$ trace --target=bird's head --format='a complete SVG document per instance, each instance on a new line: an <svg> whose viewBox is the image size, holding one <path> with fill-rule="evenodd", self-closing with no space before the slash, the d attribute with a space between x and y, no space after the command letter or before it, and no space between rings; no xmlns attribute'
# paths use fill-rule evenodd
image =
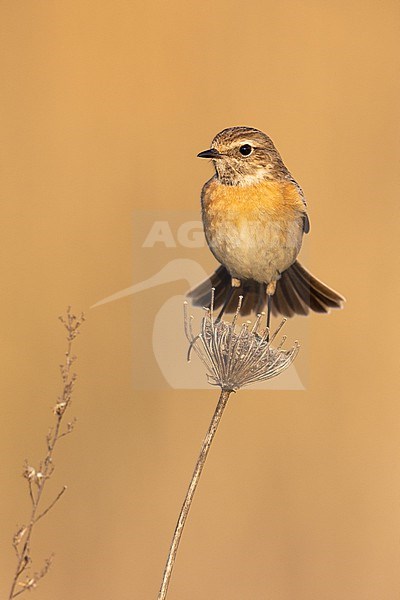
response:
<svg viewBox="0 0 400 600"><path fill-rule="evenodd" d="M260 130L248 127L234 127L223 130L215 136L209 149L199 153L198 157L212 159L218 179L225 185L239 185L243 186L252 185L263 180L276 178L280 173L285 175L287 171L278 152L270 138Z"/></svg>

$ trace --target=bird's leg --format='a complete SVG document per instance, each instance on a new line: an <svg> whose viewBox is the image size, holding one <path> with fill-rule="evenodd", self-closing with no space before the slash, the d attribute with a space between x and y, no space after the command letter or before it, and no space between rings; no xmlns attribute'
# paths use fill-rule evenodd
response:
<svg viewBox="0 0 400 600"><path fill-rule="evenodd" d="M272 297L271 295L267 295L267 318L266 325L269 331L270 327L270 323L271 309Z"/></svg>
<svg viewBox="0 0 400 600"><path fill-rule="evenodd" d="M268 332L268 334L267 339L269 340L270 321L271 317L272 299L273 294L275 293L276 287L276 281L273 281L268 284L266 288L267 300L267 320L266 325Z"/></svg>
<svg viewBox="0 0 400 600"><path fill-rule="evenodd" d="M222 307L215 322L218 323L221 319L230 301L235 290L241 286L241 282L239 279L233 278L231 280L231 287L228 291L226 298Z"/></svg>

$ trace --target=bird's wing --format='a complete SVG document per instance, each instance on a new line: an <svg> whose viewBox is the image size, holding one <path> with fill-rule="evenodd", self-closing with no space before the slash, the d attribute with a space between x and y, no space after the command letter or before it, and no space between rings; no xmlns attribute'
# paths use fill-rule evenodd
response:
<svg viewBox="0 0 400 600"><path fill-rule="evenodd" d="M304 213L303 220L303 231L305 234L309 233L310 229L310 223L309 218L307 213Z"/></svg>
<svg viewBox="0 0 400 600"><path fill-rule="evenodd" d="M287 178L290 182L294 184L305 207L307 210L307 204L304 192L300 186L290 173L288 173ZM303 231L305 234L309 233L310 229L310 221L307 213L305 210L303 217Z"/></svg>

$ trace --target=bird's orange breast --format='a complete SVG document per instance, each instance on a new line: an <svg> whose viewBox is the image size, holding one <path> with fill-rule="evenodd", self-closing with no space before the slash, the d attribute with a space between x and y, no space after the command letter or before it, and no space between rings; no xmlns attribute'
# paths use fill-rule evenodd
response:
<svg viewBox="0 0 400 600"><path fill-rule="evenodd" d="M260 282L270 282L279 278L280 274L293 263L300 249L303 232L303 218L305 207L299 191L293 183L285 181L265 181L249 186L225 186L217 180L212 180L204 186L202 197L203 219L206 238L210 248L217 260L227 268L232 277L239 279L253 279Z"/></svg>
<svg viewBox="0 0 400 600"><path fill-rule="evenodd" d="M239 186L225 186L215 179L209 182L204 188L202 198L203 209L207 215L210 225L215 224L221 219L228 220L238 225L243 220L253 221L258 220L287 221L291 222L305 212L305 206L298 190L293 183L285 181L263 181L256 184L243 187Z"/></svg>

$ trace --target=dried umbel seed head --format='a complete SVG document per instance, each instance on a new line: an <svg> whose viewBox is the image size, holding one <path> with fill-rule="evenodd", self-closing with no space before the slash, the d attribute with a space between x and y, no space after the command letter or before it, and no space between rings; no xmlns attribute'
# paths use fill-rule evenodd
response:
<svg viewBox="0 0 400 600"><path fill-rule="evenodd" d="M192 348L206 366L208 380L210 384L219 386L222 390L233 391L256 382L264 381L277 376L291 365L299 350L299 345L296 341L292 348L287 350L281 348L286 340L286 335L276 348L272 344L286 321L285 318L274 333L270 334L268 329L261 330L262 314L258 315L253 325L247 322L237 327L237 322L242 300L240 296L237 310L231 322L220 320L215 320L213 314L213 302L210 309L205 309L205 314L202 320L200 333L195 335L192 329L192 323L193 317L188 314L187 303L185 303L185 332L190 344L189 356Z"/></svg>

